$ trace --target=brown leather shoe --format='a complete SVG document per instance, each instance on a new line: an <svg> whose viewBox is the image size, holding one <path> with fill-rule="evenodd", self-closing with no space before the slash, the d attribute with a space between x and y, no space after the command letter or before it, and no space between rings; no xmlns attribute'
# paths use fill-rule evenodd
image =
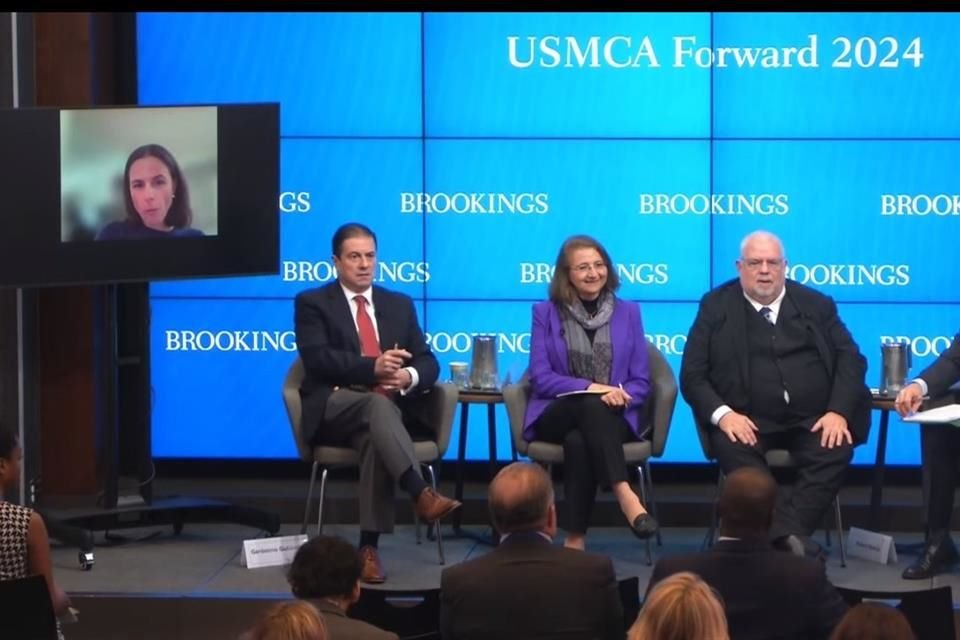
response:
<svg viewBox="0 0 960 640"><path fill-rule="evenodd" d="M386 576L378 555L377 549L368 545L360 548L358 552L361 560L362 566L360 580L365 583L374 584L380 584L385 582Z"/></svg>
<svg viewBox="0 0 960 640"><path fill-rule="evenodd" d="M417 516L426 523L432 523L447 515L456 509L463 505L461 502L443 496L439 494L430 487L426 487L419 495L414 504L414 510Z"/></svg>

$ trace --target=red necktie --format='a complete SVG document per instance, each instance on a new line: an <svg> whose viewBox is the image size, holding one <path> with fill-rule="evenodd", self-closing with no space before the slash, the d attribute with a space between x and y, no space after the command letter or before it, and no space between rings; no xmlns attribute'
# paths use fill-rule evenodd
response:
<svg viewBox="0 0 960 640"><path fill-rule="evenodd" d="M378 339L371 319L366 310L367 301L363 295L358 295L353 298L357 304L357 314L356 318L362 355L369 357L378 357L381 353ZM385 395L390 395L382 386L377 385L373 387L373 391Z"/></svg>
<svg viewBox="0 0 960 640"><path fill-rule="evenodd" d="M366 299L361 294L353 297L357 304L357 311L356 318L362 355L370 357L378 357L381 353L379 342L372 321L366 310Z"/></svg>

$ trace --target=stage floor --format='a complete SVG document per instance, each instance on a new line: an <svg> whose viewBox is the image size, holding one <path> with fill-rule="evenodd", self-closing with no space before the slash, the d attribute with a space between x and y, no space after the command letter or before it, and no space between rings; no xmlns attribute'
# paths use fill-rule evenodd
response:
<svg viewBox="0 0 960 640"><path fill-rule="evenodd" d="M290 597L283 566L248 570L241 565L242 540L262 535L249 527L226 524L187 524L180 535L174 536L170 527L123 530L120 534L131 541L121 544L106 543L102 533L97 533L96 562L92 571L81 570L75 549L54 543L53 557L56 580L71 596L79 613L79 622L65 627L65 635L71 640L126 638L163 638L167 640L201 638L234 638L255 619L259 611L276 600ZM412 525L398 525L395 534L381 536L381 557L389 578L381 588L393 591L438 588L443 567L439 564L436 542L425 539L417 546ZM885 566L850 557L842 568L835 538L827 566L831 581L838 586L862 590L901 592L951 585L955 606L960 605L960 570L925 581L905 581L899 576L913 556L900 555L897 565ZM645 545L633 537L625 526L591 529L587 549L612 557L619 578L638 576L641 592L645 591L652 568L646 564ZM702 528L664 528L662 547L653 546L653 558L698 550L706 531ZM452 527L444 526L444 546L447 566L487 553L492 547L472 539L454 537ZM328 525L323 532L340 535L355 544L359 535L357 525ZM895 532L896 543L917 543L920 536ZM299 525L285 525L279 535L297 534ZM473 533L485 533L483 526L464 526ZM151 539L136 539L152 532L161 534ZM823 532L818 532L818 541L823 542Z"/></svg>

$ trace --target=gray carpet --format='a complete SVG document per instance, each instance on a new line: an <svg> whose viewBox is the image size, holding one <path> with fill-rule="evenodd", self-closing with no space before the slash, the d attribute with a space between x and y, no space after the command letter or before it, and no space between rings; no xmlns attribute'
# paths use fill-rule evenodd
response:
<svg viewBox="0 0 960 640"><path fill-rule="evenodd" d="M241 594L245 597L282 597L288 594L284 567L249 569L240 566L243 539L260 535L254 530L243 526L226 524L186 525L181 535L175 537L168 528L123 531L123 536L132 539L124 544L104 544L103 534L97 534L96 565L91 571L83 571L79 566L76 549L56 545L52 550L57 582L70 593L204 596ZM393 590L412 590L438 587L442 568L439 562L436 543L425 538L417 545L412 525L398 525L395 534L381 536L381 557L389 578L383 587ZM905 581L899 576L913 556L901 555L896 566L886 566L850 557L846 568L840 566L838 547L834 538L827 573L836 585L855 589L901 591L925 589L948 584L954 587L954 602L960 605L960 569L928 581ZM619 578L639 576L641 589L645 589L651 570L647 565L644 544L634 538L625 527L592 529L588 538L588 549L612 557ZM663 547L653 546L654 557L697 550L703 539L704 529L668 529L663 530ZM444 548L448 566L490 551L491 547L468 538L455 538L450 527L444 527ZM341 535L354 544L358 539L358 528L354 525L329 525L324 533ZM918 542L919 536L900 533L894 539L899 543ZM298 525L284 525L280 535L297 534ZM485 533L483 526L464 527L474 533ZM153 531L161 534L153 539L136 540ZM817 538L824 543L822 531Z"/></svg>

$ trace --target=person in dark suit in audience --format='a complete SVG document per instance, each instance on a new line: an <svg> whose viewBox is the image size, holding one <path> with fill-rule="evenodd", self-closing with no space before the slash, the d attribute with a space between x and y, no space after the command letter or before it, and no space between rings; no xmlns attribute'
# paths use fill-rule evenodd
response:
<svg viewBox="0 0 960 640"><path fill-rule="evenodd" d="M555 545L552 541L557 529L552 482L546 471L536 464L517 462L503 468L490 484L488 500L492 520L501 537L500 545L481 557L444 569L441 575L441 600L440 629L443 640L533 640L552 638L623 640L625 636L622 604L612 563L608 557Z"/></svg>
<svg viewBox="0 0 960 640"><path fill-rule="evenodd" d="M362 562L355 548L341 538L321 535L309 540L299 548L288 571L287 578L294 596L313 605L323 618L328 640L397 640L398 636L362 621L347 617L348 607L359 600L361 592L360 581Z"/></svg>
<svg viewBox="0 0 960 640"><path fill-rule="evenodd" d="M377 262L377 236L365 225L354 222L339 226L332 238L333 259L339 278L330 284L298 293L295 300L295 327L297 347L306 373L300 388L304 437L313 445L351 446L360 452L360 552L364 560L363 582L384 583L386 576L377 551L380 533L393 532L395 507L394 484L398 483L411 497L416 515L429 524L457 509L462 504L437 493L423 481L411 434L433 435L420 417L426 409L421 397L432 389L440 369L419 325L412 300L408 296L373 285Z"/></svg>
<svg viewBox="0 0 960 640"><path fill-rule="evenodd" d="M918 559L903 571L903 579L927 579L945 570L960 561L960 557L949 533L953 510L958 462L960 458L960 430L952 425L934 424L923 424L921 428L922 463L929 478L929 492L927 510L927 538L925 547ZM956 334L950 348L945 351L928 367L900 391L895 402L896 409L902 417L917 411L925 394L935 397L946 393L949 387L960 380L960 334Z"/></svg>
<svg viewBox="0 0 960 640"><path fill-rule="evenodd" d="M776 504L777 484L768 471L754 467L744 467L730 473L724 484L718 507L721 520L720 536L713 548L705 552L664 557L656 563L647 590L648 595L665 577L681 572L694 572L719 593L724 604L731 640L779 640L827 638L848 608L840 594L827 578L824 564L816 559L784 553L773 547L768 536Z"/></svg>
<svg viewBox="0 0 960 640"><path fill-rule="evenodd" d="M580 235L568 238L559 249L548 300L534 304L530 348L531 393L525 417L523 434L526 441L539 440L563 444L565 498L567 507L565 547L583 550L598 485L612 490L633 534L644 540L654 535L659 527L629 484L622 443L647 437L644 406L651 389L645 335L638 303L616 297L620 279L605 248L592 237Z"/></svg>
<svg viewBox="0 0 960 640"><path fill-rule="evenodd" d="M781 496L770 534L779 548L797 553L823 557L824 551L810 537L840 489L856 444L866 441L869 432L872 397L865 383L866 360L839 316L833 299L786 278L787 261L781 241L772 233L757 231L743 238L736 266L740 276L704 294L687 339L680 372L680 388L700 424L705 425L720 468L727 474L746 465L766 468L765 452L772 448L788 449L796 464L796 479L790 493Z"/></svg>

